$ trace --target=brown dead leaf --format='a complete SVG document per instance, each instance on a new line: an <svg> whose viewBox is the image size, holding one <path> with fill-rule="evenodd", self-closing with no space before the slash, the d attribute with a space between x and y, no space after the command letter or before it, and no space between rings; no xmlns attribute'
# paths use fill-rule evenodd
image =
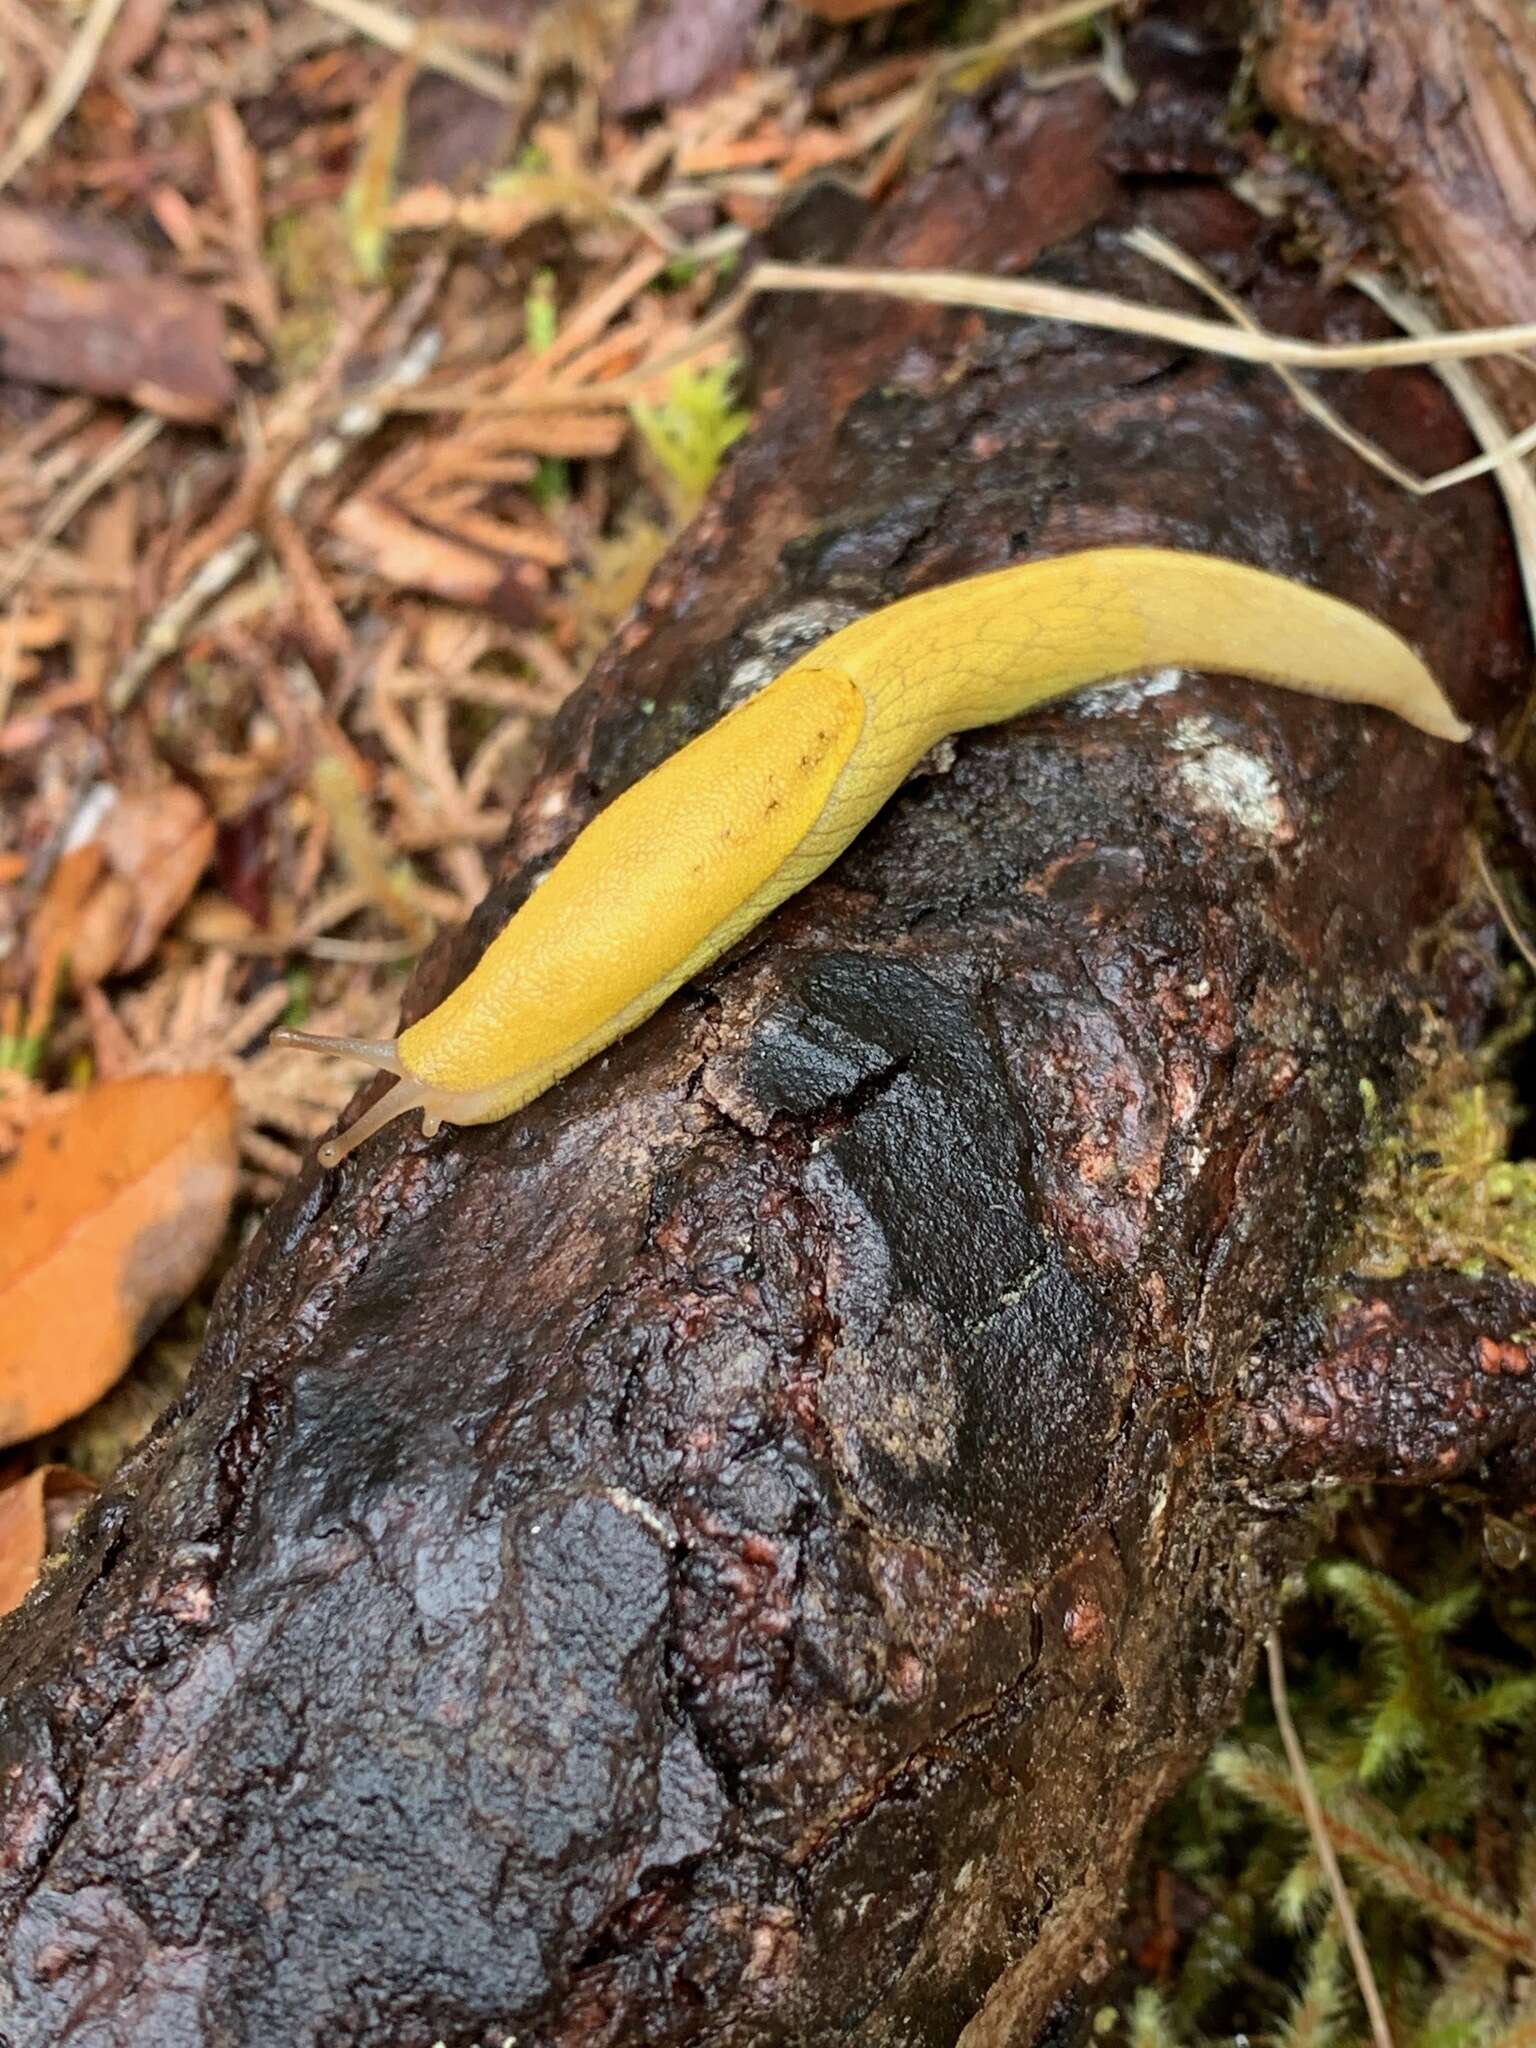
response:
<svg viewBox="0 0 1536 2048"><path fill-rule="evenodd" d="M753 33L766 10L765 0L666 0L664 5L640 14L603 95L609 113L627 116L692 98L710 85L723 83L749 56Z"/></svg>
<svg viewBox="0 0 1536 2048"><path fill-rule="evenodd" d="M200 1280L222 1237L236 1183L236 1115L233 1089L224 1074L214 1071L107 1082L70 1098L58 1113L42 1117L28 1129L13 1160L0 1173L0 1445L22 1441L79 1414L116 1381L147 1337Z"/></svg>
<svg viewBox="0 0 1536 2048"><path fill-rule="evenodd" d="M81 906L63 949L72 985L78 989L97 984L111 974L125 950L135 926L135 901L132 887L111 870L100 873L93 888Z"/></svg>
<svg viewBox="0 0 1536 2048"><path fill-rule="evenodd" d="M188 901L213 855L217 835L214 821L200 797L184 783L169 782L142 792L123 795L106 815L99 837L111 869L133 892L134 920L114 967L120 972L132 972L147 962L158 940Z"/></svg>
<svg viewBox="0 0 1536 2048"><path fill-rule="evenodd" d="M186 785L170 782L119 797L109 809L95 837L60 859L33 922L29 942L34 962L67 961L73 986L81 988L99 983L115 972L133 972L147 962L163 933L187 903L213 855L218 829L202 800Z"/></svg>
<svg viewBox="0 0 1536 2048"><path fill-rule="evenodd" d="M38 1579L45 1558L60 1546L70 1525L97 1490L94 1481L62 1464L47 1464L0 1489L0 1615L17 1608Z"/></svg>
<svg viewBox="0 0 1536 2048"><path fill-rule="evenodd" d="M53 387L130 399L147 409L184 421L206 421L219 417L234 400L236 386L224 352L225 331L221 309L209 293L169 276L102 276L61 269L19 270L0 267L0 347L8 376Z"/></svg>
<svg viewBox="0 0 1536 2048"><path fill-rule="evenodd" d="M233 103L217 98L209 105L206 116L216 172L229 214L232 248L236 261L241 303L264 340L271 344L280 329L280 311L276 290L264 256L265 226L261 159L253 148Z"/></svg>
<svg viewBox="0 0 1536 2048"><path fill-rule="evenodd" d="M54 979L61 964L76 954L76 938L86 908L99 883L105 867L105 855L99 844L92 842L66 851L55 867L31 923L28 944L38 979Z"/></svg>
<svg viewBox="0 0 1536 2048"><path fill-rule="evenodd" d="M22 271L53 268L84 271L106 277L131 278L147 276L150 266L145 251L129 233L108 221L67 213L60 209L28 206L0 200L0 243L6 267Z"/></svg>
<svg viewBox="0 0 1536 2048"><path fill-rule="evenodd" d="M898 6L909 4L909 0L797 0L802 9L823 20L836 23L844 23L863 18L880 11L891 11Z"/></svg>

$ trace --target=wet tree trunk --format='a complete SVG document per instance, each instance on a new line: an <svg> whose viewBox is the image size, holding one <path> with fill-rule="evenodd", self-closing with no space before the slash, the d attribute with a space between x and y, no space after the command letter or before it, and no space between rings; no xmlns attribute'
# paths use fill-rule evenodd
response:
<svg viewBox="0 0 1536 2048"><path fill-rule="evenodd" d="M1092 1966L1141 1822L1234 1711L1283 1568L1307 1541L1306 1464L1283 1457L1295 1373L1277 1331L1334 1343L1315 1310L1360 1180L1363 1081L1393 1102L1427 1003L1475 1033L1493 994L1486 930L1458 917L1473 760L1387 719L1230 680L1166 673L943 748L832 873L625 1044L507 1124L424 1140L399 1124L332 1175L308 1172L232 1279L185 1403L82 1526L66 1563L2 1636L5 2048L657 2044L1024 2044ZM441 995L592 809L835 625L909 591L1016 560L1114 540L1200 546L1305 578L1379 613L1417 642L1463 708L1485 720L1508 702L1526 650L1501 510L1486 485L1423 503L1399 494L1303 418L1277 382L1140 340L849 301L769 308L752 339L763 418L563 724L475 929L442 943L412 986L413 1013ZM937 167L869 221L829 195L792 223L801 254L1018 271L1175 298L1117 239L1140 219L1216 265L1270 324L1306 333L1376 331L1377 315L1280 260L1280 242L1221 185L1232 52L1152 21L1132 39L1144 97L1128 117L1089 84L1035 99L1007 86L952 118ZM1409 459L1450 464L1469 446L1436 380L1411 372L1340 383L1349 417ZM1448 1371L1481 1358L1477 1306L1434 1307ZM1489 1401L1525 1384L1502 1350Z"/></svg>

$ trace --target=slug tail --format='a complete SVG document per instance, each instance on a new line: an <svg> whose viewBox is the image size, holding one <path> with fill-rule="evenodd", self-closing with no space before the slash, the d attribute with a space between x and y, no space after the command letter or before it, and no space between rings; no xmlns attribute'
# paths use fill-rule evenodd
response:
<svg viewBox="0 0 1536 2048"><path fill-rule="evenodd" d="M1145 625L1150 666L1172 664L1244 675L1323 698L1376 705L1437 738L1458 744L1472 733L1415 650L1386 624L1345 601L1287 579L1243 565L1175 551L1127 549L1114 554Z"/></svg>

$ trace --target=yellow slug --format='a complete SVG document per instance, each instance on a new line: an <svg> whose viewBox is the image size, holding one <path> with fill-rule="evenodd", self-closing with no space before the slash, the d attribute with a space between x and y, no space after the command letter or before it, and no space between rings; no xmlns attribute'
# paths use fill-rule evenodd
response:
<svg viewBox="0 0 1536 2048"><path fill-rule="evenodd" d="M390 1043L332 1039L290 1030L273 1035L288 1044L365 1057L399 1078L379 1102L318 1154L333 1164L392 1118L420 1107L428 1136L442 1125L492 1122L517 1110L649 1016L676 990L826 868L855 838L933 745L956 731L1010 719L1064 692L1169 665L1233 673L1328 698L1378 705L1441 739L1464 741L1470 733L1412 649L1390 629L1348 604L1265 572L1196 553L1132 547L1095 549L989 573L905 598L838 631L597 814L444 1002Z"/></svg>

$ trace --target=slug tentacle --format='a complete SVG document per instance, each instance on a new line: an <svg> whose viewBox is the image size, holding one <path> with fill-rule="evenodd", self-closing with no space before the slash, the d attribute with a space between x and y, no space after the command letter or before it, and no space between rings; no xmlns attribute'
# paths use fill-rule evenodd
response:
<svg viewBox="0 0 1536 2048"><path fill-rule="evenodd" d="M909 596L837 632L599 811L489 946L472 972L434 1010L387 1043L279 1031L277 1042L363 1058L396 1076L396 1084L344 1134L319 1148L329 1167L398 1115L420 1107L427 1136L446 1122L471 1125L507 1117L640 1023L845 851L936 741L969 728L1014 718L1082 687L1171 665L1250 677L1329 699L1378 705L1440 739L1463 741L1470 732L1414 650L1382 621L1308 586L1227 560L1171 549L1111 546L1021 564Z"/></svg>
<svg viewBox="0 0 1536 2048"><path fill-rule="evenodd" d="M320 1163L327 1168L333 1167L364 1141L397 1117L418 1108L425 1108L432 1092L422 1084L409 1078L401 1078L343 1133L322 1143L317 1153ZM440 1119L431 1120L435 1129Z"/></svg>
<svg viewBox="0 0 1536 2048"><path fill-rule="evenodd" d="M398 1041L373 1041L353 1037L318 1034L284 1026L271 1031L269 1042L273 1045L315 1051L328 1056L358 1058L398 1077L403 1077L405 1072L398 1053Z"/></svg>
<svg viewBox="0 0 1536 2048"><path fill-rule="evenodd" d="M271 1034L271 1044L315 1051L331 1056L360 1058L397 1077L395 1085L342 1135L323 1142L316 1152L321 1164L331 1168L368 1137L397 1116L424 1105L431 1092L408 1074L399 1057L397 1041L375 1041L352 1037L317 1034L283 1026Z"/></svg>

